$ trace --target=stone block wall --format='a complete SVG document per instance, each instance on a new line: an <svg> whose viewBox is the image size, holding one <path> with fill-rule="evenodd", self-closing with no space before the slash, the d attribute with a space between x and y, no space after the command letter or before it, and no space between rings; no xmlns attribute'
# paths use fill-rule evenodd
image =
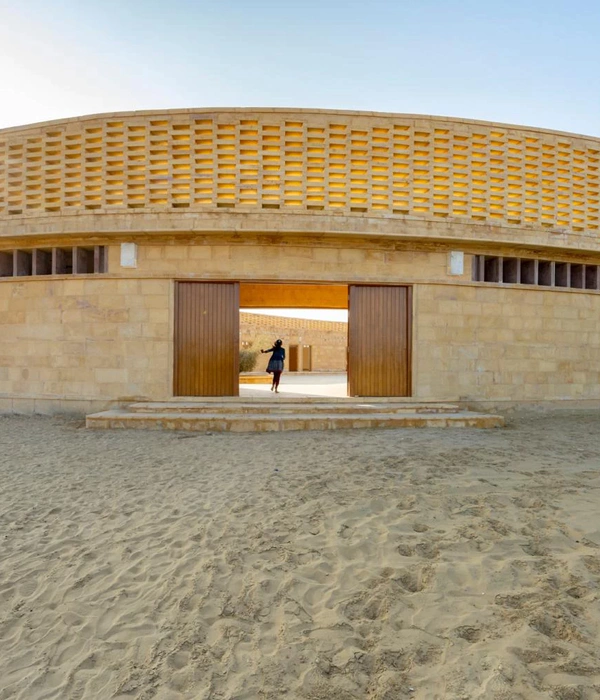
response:
<svg viewBox="0 0 600 700"><path fill-rule="evenodd" d="M576 291L550 291L517 287L454 285L417 285L415 290L414 341L414 389L416 398L467 399L500 402L571 400L600 400L600 295Z"/></svg>
<svg viewBox="0 0 600 700"><path fill-rule="evenodd" d="M164 397L170 395L171 369L171 282L166 279L85 279L38 280L0 283L0 410L44 411L46 407L56 410L87 410L105 402L134 397Z"/></svg>
<svg viewBox="0 0 600 700"><path fill-rule="evenodd" d="M580 400L600 400L600 293L592 291L469 282L469 255L465 262L465 275L453 279L447 272L447 251L378 250L364 241L349 249L330 246L274 246L270 244L242 245L141 244L137 269L126 270L119 267L118 246L110 246L108 274L0 279L0 410L91 410L117 400L145 397L160 400L172 395L172 329L173 279L241 279L413 283L413 385L415 398L498 402ZM313 368L320 369L333 360L315 343Z"/></svg>
<svg viewBox="0 0 600 700"><path fill-rule="evenodd" d="M340 248L339 244L323 242L316 244L310 241L283 244L254 242L251 246L225 240L221 243L200 241L192 244L173 243L157 245L147 241L138 247L138 269L126 274L176 277L180 278L258 280L282 281L289 280L319 282L380 282L389 284L448 279L448 254L446 250L412 250L378 246L365 240ZM119 246L112 246L109 251L109 272L119 273ZM471 256L465 255L464 275L450 279L469 280L471 275Z"/></svg>

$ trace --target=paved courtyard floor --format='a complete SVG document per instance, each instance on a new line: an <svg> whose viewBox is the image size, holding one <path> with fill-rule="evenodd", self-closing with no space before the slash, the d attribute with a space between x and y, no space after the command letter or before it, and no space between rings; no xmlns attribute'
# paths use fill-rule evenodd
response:
<svg viewBox="0 0 600 700"><path fill-rule="evenodd" d="M284 372L281 379L279 390L279 396L284 397L347 397L347 375L343 373L304 373ZM264 396L271 393L269 384L244 384L240 383L240 396L248 398Z"/></svg>

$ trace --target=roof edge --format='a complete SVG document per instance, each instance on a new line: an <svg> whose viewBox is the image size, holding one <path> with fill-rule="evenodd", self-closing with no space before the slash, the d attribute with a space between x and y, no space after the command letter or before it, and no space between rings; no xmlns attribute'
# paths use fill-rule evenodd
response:
<svg viewBox="0 0 600 700"><path fill-rule="evenodd" d="M336 115L348 117L376 117L388 119L395 118L414 120L431 120L458 124L477 125L488 127L498 127L503 129L524 131L600 142L600 136L596 136L531 126L439 115L401 113L355 110L320 109L316 108L252 107L204 107L198 108L164 109L142 110L97 113L13 126L0 129L0 134L31 130L68 124L112 118L145 117L156 115L172 116L176 115L209 114L219 113L228 114L261 114L330 115Z"/></svg>

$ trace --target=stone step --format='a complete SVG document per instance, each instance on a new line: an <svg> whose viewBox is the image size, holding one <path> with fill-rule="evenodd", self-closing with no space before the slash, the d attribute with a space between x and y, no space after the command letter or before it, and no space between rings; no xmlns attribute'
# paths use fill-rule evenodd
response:
<svg viewBox="0 0 600 700"><path fill-rule="evenodd" d="M374 413L368 414L345 413L321 415L298 413L292 416L251 414L181 413L176 411L157 413L143 413L117 409L90 415L86 417L86 427L93 429L160 429L203 432L207 431L222 432L256 432L377 428L456 427L487 428L501 427L505 424L501 416L469 412L451 412L434 414L410 412L399 414Z"/></svg>
<svg viewBox="0 0 600 700"><path fill-rule="evenodd" d="M199 405L220 403L237 405L241 403L250 404L280 404L284 403L313 405L318 404L345 404L351 406L357 404L377 405L381 404L400 405L411 405L415 404L428 405L446 405L456 409L458 404L450 403L442 399L428 399L424 400L411 397L377 397L323 396L300 394L296 395L284 392L278 394L266 393L262 395L248 396L241 396L175 397L158 401L152 401L144 399L132 400L131 403L163 403L170 406L175 406L183 403L187 403Z"/></svg>
<svg viewBox="0 0 600 700"><path fill-rule="evenodd" d="M379 413L429 413L452 412L458 411L458 407L452 404L434 403L396 403L342 402L304 402L300 403L274 397L269 401L252 401L240 400L234 403L226 402L179 401L175 402L138 402L128 405L128 411L135 413L168 413L173 412L182 413L243 414L253 413L279 416L285 414L295 414L300 412L307 414L322 414L349 413L356 414Z"/></svg>

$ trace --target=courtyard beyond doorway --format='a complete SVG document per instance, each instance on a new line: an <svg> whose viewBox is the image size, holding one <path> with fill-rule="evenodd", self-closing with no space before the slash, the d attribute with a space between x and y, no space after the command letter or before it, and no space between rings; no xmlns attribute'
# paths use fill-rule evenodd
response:
<svg viewBox="0 0 600 700"><path fill-rule="evenodd" d="M342 398L347 396L347 373L291 372L284 372L277 397L287 398L296 397L323 397ZM263 383L245 383L243 377L240 378L240 397L249 398L265 397L271 395L270 386L270 380L268 375L264 375L267 381Z"/></svg>

